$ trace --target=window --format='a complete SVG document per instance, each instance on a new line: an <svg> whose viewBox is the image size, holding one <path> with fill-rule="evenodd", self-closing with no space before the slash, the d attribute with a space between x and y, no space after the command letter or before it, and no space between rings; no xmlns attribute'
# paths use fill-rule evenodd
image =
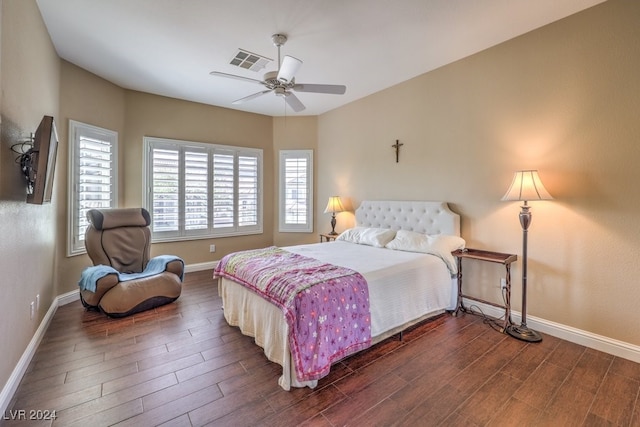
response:
<svg viewBox="0 0 640 427"><path fill-rule="evenodd" d="M262 150L149 137L144 137L144 186L146 194L144 205L151 214L153 241L167 241L262 233Z"/></svg>
<svg viewBox="0 0 640 427"><path fill-rule="evenodd" d="M69 125L69 198L68 239L67 252L68 256L85 253L84 240L85 231L88 224L86 217L87 211L93 208L113 208L117 206L117 146L118 136L117 132L70 120Z"/></svg>
<svg viewBox="0 0 640 427"><path fill-rule="evenodd" d="M313 150L281 150L279 157L279 232L313 232Z"/></svg>

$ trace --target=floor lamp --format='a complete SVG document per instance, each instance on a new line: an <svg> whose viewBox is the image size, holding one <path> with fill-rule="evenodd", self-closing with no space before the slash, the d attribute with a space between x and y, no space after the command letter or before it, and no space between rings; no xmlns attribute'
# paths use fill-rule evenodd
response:
<svg viewBox="0 0 640 427"><path fill-rule="evenodd" d="M539 200L549 200L553 198L544 187L540 179L536 170L525 170L515 172L512 183L501 201L523 201L519 218L523 233L522 268L522 309L521 322L520 326L511 324L507 327L506 332L513 337L524 341L533 342L538 342L542 340L541 335L537 332L528 328L526 322L527 284L527 246L528 228L531 222L531 217L530 206L528 206L528 201Z"/></svg>
<svg viewBox="0 0 640 427"><path fill-rule="evenodd" d="M328 235L335 235L339 234L335 231L336 219L335 214L341 212L345 210L343 205L339 196L331 196L328 201L327 205L323 213L332 213L331 223L332 231Z"/></svg>

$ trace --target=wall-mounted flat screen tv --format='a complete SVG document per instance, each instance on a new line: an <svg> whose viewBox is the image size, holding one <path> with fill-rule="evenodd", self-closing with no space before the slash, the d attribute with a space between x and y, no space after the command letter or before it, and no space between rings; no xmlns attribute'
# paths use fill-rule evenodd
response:
<svg viewBox="0 0 640 427"><path fill-rule="evenodd" d="M34 136L33 146L27 154L30 156L29 162L30 170L24 172L29 182L29 186L27 192L27 203L38 204L47 203L51 201L57 152L58 140L54 119L50 116L44 116L37 129Z"/></svg>

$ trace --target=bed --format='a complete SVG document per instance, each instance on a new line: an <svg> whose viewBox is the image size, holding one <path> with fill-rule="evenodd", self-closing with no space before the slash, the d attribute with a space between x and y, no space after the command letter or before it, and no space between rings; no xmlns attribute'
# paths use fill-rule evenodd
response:
<svg viewBox="0 0 640 427"><path fill-rule="evenodd" d="M277 383L287 391L292 387L316 387L319 378L328 373L328 365L378 342L430 317L455 309L457 296L456 264L450 252L465 246L460 236L460 220L458 215L450 210L446 202L418 201L363 201L355 213L355 226L341 234L335 241L278 248L274 247L226 255L214 270L223 304L224 317L229 325L238 327L243 334L254 337L256 344L260 346L269 360L282 366L282 374ZM339 297L344 299L359 298L355 303L338 306L344 310L338 317L349 317L342 329L353 326L356 334L368 334L354 338L347 349L334 350L324 368L309 375L301 367L301 359L311 357L304 354L300 355L301 338L294 339L292 329L298 329L290 311L283 308L282 302L264 295L256 272L243 276L233 268L240 269L243 262L263 270L276 267L271 259L260 261L259 256L265 256L266 252L286 262L290 259L302 262L304 267L291 267L298 274L308 266L327 268L317 274L328 277L333 274L350 280L345 289L357 290L355 296ZM296 301L305 294L316 294L317 301L330 299L331 295L319 296L319 285L297 293ZM319 315L318 328L325 328L327 315ZM323 313L323 308L316 307L307 318ZM356 305L363 305L364 312L356 313ZM300 303L313 306L315 301ZM346 344L346 334L338 335L338 341L344 336ZM359 278L366 282L363 290ZM304 331L315 337L317 332ZM319 344L314 357L321 352Z"/></svg>

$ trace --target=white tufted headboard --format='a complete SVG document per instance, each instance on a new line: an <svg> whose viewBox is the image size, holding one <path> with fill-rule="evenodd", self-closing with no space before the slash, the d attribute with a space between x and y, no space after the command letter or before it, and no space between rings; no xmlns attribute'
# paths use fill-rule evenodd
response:
<svg viewBox="0 0 640 427"><path fill-rule="evenodd" d="M410 230L430 235L437 234L460 235L460 219L459 215L450 210L446 202L434 201L363 201L356 210L355 214L357 226Z"/></svg>

